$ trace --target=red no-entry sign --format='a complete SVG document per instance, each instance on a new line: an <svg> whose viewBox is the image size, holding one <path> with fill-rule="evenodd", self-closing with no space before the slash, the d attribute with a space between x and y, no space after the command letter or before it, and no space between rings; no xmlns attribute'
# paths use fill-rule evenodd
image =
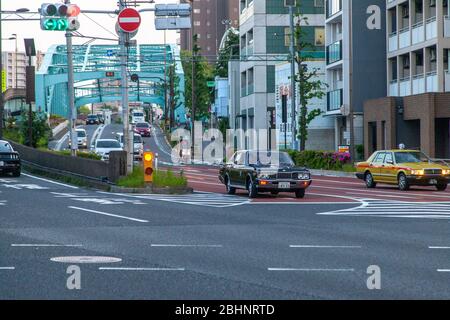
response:
<svg viewBox="0 0 450 320"><path fill-rule="evenodd" d="M141 23L141 18L139 12L134 9L130 8L126 8L119 13L118 18L118 24L121 30L125 32L131 33L136 31L139 27Z"/></svg>

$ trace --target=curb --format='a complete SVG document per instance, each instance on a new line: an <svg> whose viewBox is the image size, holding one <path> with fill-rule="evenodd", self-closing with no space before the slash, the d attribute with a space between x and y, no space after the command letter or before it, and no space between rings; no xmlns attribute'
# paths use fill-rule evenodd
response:
<svg viewBox="0 0 450 320"><path fill-rule="evenodd" d="M169 195L174 194L178 195L191 194L193 193L193 188L187 187L180 188L174 187L159 188L153 187L139 188L126 188L117 186L113 185L115 186L111 186L109 192L114 193L140 194L154 194Z"/></svg>
<svg viewBox="0 0 450 320"><path fill-rule="evenodd" d="M344 177L355 178L355 172L347 172L337 171L325 170L309 169L312 175L320 176L339 177Z"/></svg>

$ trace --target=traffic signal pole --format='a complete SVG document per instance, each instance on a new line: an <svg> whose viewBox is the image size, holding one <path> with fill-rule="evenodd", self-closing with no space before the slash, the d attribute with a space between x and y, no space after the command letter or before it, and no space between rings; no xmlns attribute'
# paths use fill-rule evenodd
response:
<svg viewBox="0 0 450 320"><path fill-rule="evenodd" d="M124 150L127 154L127 174L131 174L133 171L133 144L131 140L132 137L131 134L129 116L129 99L127 66L127 42L129 42L129 34L120 30L119 33L119 42L121 50L120 60L121 66L121 94L122 98L123 118L124 130L123 128L124 140ZM119 9L122 10L126 8L122 1L119 1Z"/></svg>
<svg viewBox="0 0 450 320"><path fill-rule="evenodd" d="M75 157L77 156L78 144L78 139L76 129L77 111L75 105L74 79L73 53L72 39L72 35L71 31L67 30L65 35L66 37L67 54L68 70L68 104L70 112L69 123L70 123L71 155ZM70 4L70 0L65 0L65 4L68 5Z"/></svg>

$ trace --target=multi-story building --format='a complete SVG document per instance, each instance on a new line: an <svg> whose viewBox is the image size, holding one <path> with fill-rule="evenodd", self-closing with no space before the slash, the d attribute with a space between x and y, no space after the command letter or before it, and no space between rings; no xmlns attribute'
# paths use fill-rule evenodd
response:
<svg viewBox="0 0 450 320"><path fill-rule="evenodd" d="M275 65L289 60L290 38L290 23L289 8L285 6L284 1L278 0L240 0L240 28L239 26L241 55L240 72L241 93L240 106L240 114L235 115L236 119L230 119L230 122L236 121L236 126L244 130L251 129L276 129L275 117L275 95L276 91L275 82ZM323 1L311 0L301 0L301 13L308 18L308 25L303 25L303 29L307 38L306 40L311 43L316 51L324 51L324 12ZM250 147L246 140L246 148Z"/></svg>
<svg viewBox="0 0 450 320"><path fill-rule="evenodd" d="M450 129L450 68L449 64L450 52L450 9L447 0L386 0L386 8L387 24L386 40L388 49L386 56L387 66L387 75L385 83L388 92L387 97L367 102L364 109L365 117L365 136L366 156L377 149L392 148L403 142L407 147L420 149L431 156L441 158L450 158L450 141L449 137Z"/></svg>
<svg viewBox="0 0 450 320"><path fill-rule="evenodd" d="M354 146L363 144L363 106L365 100L377 98L386 96L386 33L385 16L386 0L326 0L326 36L327 68L326 66L328 88L327 97L327 115L333 117L335 122L335 147L342 145L350 145L352 139L351 135L353 126Z"/></svg>
<svg viewBox="0 0 450 320"><path fill-rule="evenodd" d="M201 49L201 55L207 57L209 61L214 62L219 50L220 42L225 32L229 26L238 28L239 24L239 0L182 0L179 2L184 2L191 3L193 7L193 28L194 32L198 37L198 44ZM180 30L180 46L182 50L192 50L192 30Z"/></svg>
<svg viewBox="0 0 450 320"><path fill-rule="evenodd" d="M286 62L276 65L275 75L276 89L275 99L276 113L276 125L278 136L277 142L280 149L290 148L292 141L292 133L291 126L292 120L291 103L291 83L290 79L291 73L291 64ZM317 116L308 126L308 138L306 142L306 149L311 150L321 150L325 151L334 150L334 123L332 117ZM322 51L322 56L318 53L316 58L310 60L305 63L308 69L317 71L317 76L311 80L326 83L325 63L324 54ZM327 99L324 97L311 99L308 104L308 111L315 109L321 110L325 114L327 106ZM286 123L283 122L283 114L286 113ZM297 113L296 123L300 122ZM296 65L296 71L298 70Z"/></svg>
<svg viewBox="0 0 450 320"><path fill-rule="evenodd" d="M24 52L13 52L2 52L2 65L6 73L6 88L26 88L26 67L28 63L28 60Z"/></svg>

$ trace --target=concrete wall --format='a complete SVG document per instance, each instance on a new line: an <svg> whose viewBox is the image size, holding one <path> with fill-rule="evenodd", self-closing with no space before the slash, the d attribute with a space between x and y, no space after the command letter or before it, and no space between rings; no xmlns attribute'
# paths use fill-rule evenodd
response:
<svg viewBox="0 0 450 320"><path fill-rule="evenodd" d="M102 179L107 178L109 182L114 182L118 180L120 176L124 175L124 156L120 153L111 153L111 159L109 163L103 162L102 161L59 155L48 152L41 151L12 142L10 142L15 151L19 152L21 159L40 166L70 173L75 175L79 175L96 179Z"/></svg>

